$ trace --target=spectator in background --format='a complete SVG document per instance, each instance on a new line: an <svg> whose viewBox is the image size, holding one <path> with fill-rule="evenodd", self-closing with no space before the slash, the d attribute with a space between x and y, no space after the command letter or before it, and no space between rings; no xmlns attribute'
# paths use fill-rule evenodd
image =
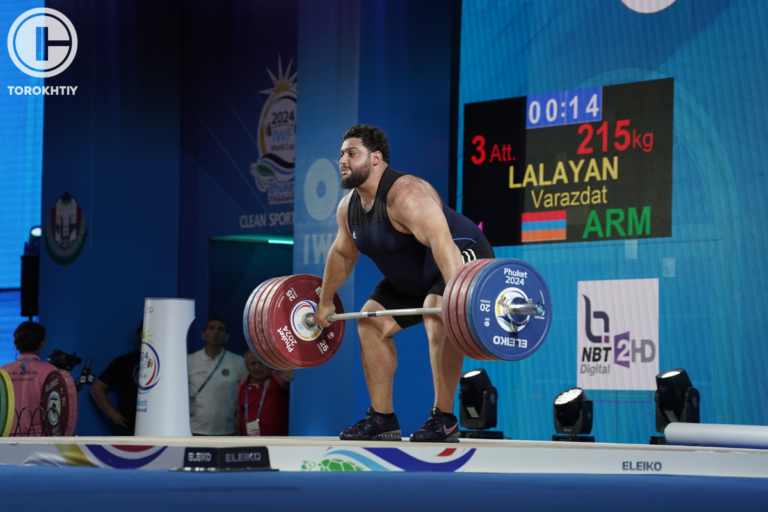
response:
<svg viewBox="0 0 768 512"><path fill-rule="evenodd" d="M36 408L40 407L40 403L43 384L48 375L57 368L52 364L41 361L39 355L46 343L46 330L41 324L30 321L25 321L19 325L14 333L14 344L20 354L15 362L1 366L9 375L13 383L15 398L16 410L20 412L25 407L30 411L21 414L20 423L15 417L12 429L12 435L31 436L42 436L41 413L34 414Z"/></svg>
<svg viewBox="0 0 768 512"><path fill-rule="evenodd" d="M112 422L121 427L122 435L130 436L134 435L136 413L136 405L138 390L138 375L140 360L140 351L143 329L143 320L136 331L135 336L136 349L130 353L122 355L114 359L92 385L90 394L100 410L110 418ZM119 409L114 406L109 399L106 391L117 385L119 402Z"/></svg>
<svg viewBox="0 0 768 512"><path fill-rule="evenodd" d="M235 434L246 436L288 436L288 425L289 383L293 376L293 371L274 371L259 361L251 351L247 349L244 359L249 374L239 385L237 397L237 414L235 420Z"/></svg>
<svg viewBox="0 0 768 512"><path fill-rule="evenodd" d="M194 435L207 435L214 436L233 435L235 431L235 408L238 385L248 373L246 369L243 357L222 348L229 338L226 323L218 318L211 318L207 323L202 335L205 345L203 349L188 355L188 369L191 430Z"/></svg>

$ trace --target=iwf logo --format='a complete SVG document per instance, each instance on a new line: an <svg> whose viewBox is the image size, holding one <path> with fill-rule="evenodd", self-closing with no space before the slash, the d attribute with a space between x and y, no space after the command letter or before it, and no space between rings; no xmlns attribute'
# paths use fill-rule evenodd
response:
<svg viewBox="0 0 768 512"><path fill-rule="evenodd" d="M33 77L44 78L55 76L63 72L73 61L77 52L78 42L77 34L73 25L67 17L58 11L48 8L37 8L25 12L15 20L10 29L8 35L7 43L10 56L15 65L23 72Z"/></svg>
<svg viewBox="0 0 768 512"><path fill-rule="evenodd" d="M587 389L634 390L652 390L656 389L655 376L658 372L658 279L591 281L578 283L578 331L577 344L578 386Z"/></svg>
<svg viewBox="0 0 768 512"><path fill-rule="evenodd" d="M260 156L257 162L251 164L250 171L260 192L266 192L269 205L294 203L294 195L297 87L296 81L297 73L291 74L291 62L289 62L287 69L283 70L281 60L278 56L278 77L274 76L271 71L267 70L275 87L260 92L270 94L264 105L259 119L258 136L258 148Z"/></svg>

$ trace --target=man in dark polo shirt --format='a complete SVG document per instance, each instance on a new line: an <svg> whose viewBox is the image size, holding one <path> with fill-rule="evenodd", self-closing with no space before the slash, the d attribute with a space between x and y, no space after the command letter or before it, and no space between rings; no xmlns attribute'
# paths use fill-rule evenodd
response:
<svg viewBox="0 0 768 512"><path fill-rule="evenodd" d="M143 326L143 321L137 329L135 336L137 347L134 351L115 358L93 384L90 393L92 397L102 412L108 416L114 423L122 427L122 435L130 436L134 435L136 412L136 405L138 390L138 372L140 360L140 350ZM106 391L114 386L117 386L119 401L119 408L115 407L109 399Z"/></svg>

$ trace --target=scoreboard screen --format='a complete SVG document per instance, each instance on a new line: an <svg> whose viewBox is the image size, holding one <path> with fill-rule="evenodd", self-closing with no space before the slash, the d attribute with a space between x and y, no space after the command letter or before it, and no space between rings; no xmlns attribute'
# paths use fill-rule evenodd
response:
<svg viewBox="0 0 768 512"><path fill-rule="evenodd" d="M464 114L462 212L481 226L493 246L666 237L671 237L672 170L673 78L572 90L466 104Z"/></svg>

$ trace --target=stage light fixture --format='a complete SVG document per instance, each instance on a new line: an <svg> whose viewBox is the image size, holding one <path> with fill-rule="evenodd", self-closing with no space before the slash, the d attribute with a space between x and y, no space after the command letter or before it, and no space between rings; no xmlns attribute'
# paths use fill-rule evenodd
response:
<svg viewBox="0 0 768 512"><path fill-rule="evenodd" d="M497 423L497 389L493 387L487 374L484 369L475 369L464 374L460 380L459 403L460 403L459 420L462 427L474 430L461 432L461 437L493 439L503 439L503 432L485 430L495 427Z"/></svg>
<svg viewBox="0 0 768 512"><path fill-rule="evenodd" d="M685 369L677 368L660 373L656 377L657 390L655 394L655 420L657 432L663 433L667 425L674 422L693 423L700 423L700 395L697 389L693 387L690 379ZM651 436L651 444L667 444L663 436Z"/></svg>
<svg viewBox="0 0 768 512"><path fill-rule="evenodd" d="M30 229L28 241L24 243L24 252L21 258L21 316L27 317L31 320L38 315L39 271L40 240L42 233L40 226L35 226Z"/></svg>
<svg viewBox="0 0 768 512"><path fill-rule="evenodd" d="M593 422L593 405L581 388L575 387L561 393L554 399L553 412L555 429L560 435L553 435L552 440L557 441L586 442L593 442L595 437L581 434L590 434Z"/></svg>
<svg viewBox="0 0 768 512"><path fill-rule="evenodd" d="M40 226L35 226L30 229L28 240L24 245L24 256L39 256L40 238L42 234L42 230Z"/></svg>

